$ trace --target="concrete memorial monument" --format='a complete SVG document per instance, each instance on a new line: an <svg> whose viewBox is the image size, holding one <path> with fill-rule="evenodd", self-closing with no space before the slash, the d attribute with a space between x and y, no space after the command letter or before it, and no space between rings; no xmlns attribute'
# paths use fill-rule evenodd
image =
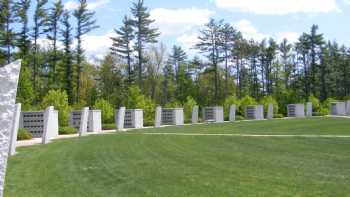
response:
<svg viewBox="0 0 350 197"><path fill-rule="evenodd" d="M162 116L162 109L159 105L156 109L155 114L155 121L154 126L157 128L161 126Z"/></svg>
<svg viewBox="0 0 350 197"><path fill-rule="evenodd" d="M311 102L309 102L305 105L308 106L305 108L307 108L306 112L306 116L308 117L312 117L313 115L313 106Z"/></svg>
<svg viewBox="0 0 350 197"><path fill-rule="evenodd" d="M287 111L288 117L303 118L305 117L305 108L304 104L289 104L287 107Z"/></svg>
<svg viewBox="0 0 350 197"><path fill-rule="evenodd" d="M102 132L102 114L101 110L90 110L88 111L87 128L87 132ZM77 128L75 129L80 129L82 122L82 111L72 111L70 114L70 127Z"/></svg>
<svg viewBox="0 0 350 197"><path fill-rule="evenodd" d="M229 117L229 121L231 122L235 121L236 117L236 105L232 105L230 106Z"/></svg>
<svg viewBox="0 0 350 197"><path fill-rule="evenodd" d="M21 104L16 104L15 111L15 113L13 121L11 135L10 139L9 156L11 156L15 154L16 152L16 147L17 137L19 126L21 110Z"/></svg>
<svg viewBox="0 0 350 197"><path fill-rule="evenodd" d="M119 131L124 129L125 119L125 115L126 109L125 107L121 107L118 111L117 109L116 116L116 122L117 130L119 130Z"/></svg>
<svg viewBox="0 0 350 197"><path fill-rule="evenodd" d="M164 108L166 109L162 109L161 122L162 125L184 125L184 112L183 108Z"/></svg>
<svg viewBox="0 0 350 197"><path fill-rule="evenodd" d="M2 197L3 193L5 177L7 162L9 151L9 142L13 123L15 116L15 104L19 75L21 67L21 61L17 61L15 62L0 68L0 197Z"/></svg>
<svg viewBox="0 0 350 197"><path fill-rule="evenodd" d="M43 128L42 143L45 144L49 143L50 141L51 140L55 138L59 135L58 115L58 111L55 111L53 106L49 106L44 112L44 123Z"/></svg>
<svg viewBox="0 0 350 197"><path fill-rule="evenodd" d="M272 118L273 120L274 112L273 104L269 104L268 106L267 119L271 120Z"/></svg>
<svg viewBox="0 0 350 197"><path fill-rule="evenodd" d="M82 109L81 114L80 126L79 131L79 136L83 136L87 135L88 123L89 108L87 107L86 107Z"/></svg>
<svg viewBox="0 0 350 197"><path fill-rule="evenodd" d="M346 116L346 103L344 102L334 102L332 103L331 104L331 115L340 116Z"/></svg>
<svg viewBox="0 0 350 197"><path fill-rule="evenodd" d="M47 133L50 137L56 137L58 134L58 111L55 111L53 107L48 107L45 111L29 112L21 112L19 127L27 130L31 133L34 138L43 138L48 137L44 135L45 129L46 128L50 129L48 133Z"/></svg>
<svg viewBox="0 0 350 197"><path fill-rule="evenodd" d="M197 124L199 120L199 106L194 106L192 110L192 124Z"/></svg>
<svg viewBox="0 0 350 197"><path fill-rule="evenodd" d="M117 127L118 130L126 128L143 128L143 110L141 109L126 109L123 113L123 109L121 108L120 110L116 110L115 115L115 120ZM119 122L120 116L124 116L124 122Z"/></svg>
<svg viewBox="0 0 350 197"><path fill-rule="evenodd" d="M224 122L224 112L223 107L217 106L215 107L205 107L203 110L203 121L206 122L214 122L219 123Z"/></svg>
<svg viewBox="0 0 350 197"><path fill-rule="evenodd" d="M346 114L349 115L350 115L350 100L346 102Z"/></svg>
<svg viewBox="0 0 350 197"><path fill-rule="evenodd" d="M245 113L245 118L249 120L263 120L264 118L264 107L261 105L249 105L251 106L246 106Z"/></svg>

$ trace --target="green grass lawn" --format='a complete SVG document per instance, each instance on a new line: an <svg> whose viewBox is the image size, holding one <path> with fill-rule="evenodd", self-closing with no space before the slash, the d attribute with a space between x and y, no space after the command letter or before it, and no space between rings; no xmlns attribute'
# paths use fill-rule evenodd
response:
<svg viewBox="0 0 350 197"><path fill-rule="evenodd" d="M350 138L304 138L300 137L282 138L261 138L218 136L160 136L143 135L142 132L189 133L231 133L254 134L311 134L334 135L350 135L350 119L313 118L311 119L298 119L200 125L141 130L137 132L92 136L82 138L57 141L48 145L23 148L18 149L19 154L10 158L6 180L5 197L80 197L143 196L156 197L176 196L180 197L195 196L205 197L252 196L350 196Z"/></svg>

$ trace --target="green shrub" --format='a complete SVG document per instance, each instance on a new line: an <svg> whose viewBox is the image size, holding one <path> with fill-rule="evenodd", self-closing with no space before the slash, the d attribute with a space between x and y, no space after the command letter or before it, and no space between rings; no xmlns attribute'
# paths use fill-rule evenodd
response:
<svg viewBox="0 0 350 197"><path fill-rule="evenodd" d="M28 140L32 139L32 134L27 130L22 128L18 130L17 140L21 141L22 140Z"/></svg>
<svg viewBox="0 0 350 197"><path fill-rule="evenodd" d="M43 98L43 100L41 104L41 108L46 108L50 106L54 106L55 110L58 110L59 112L59 125L63 127L68 126L68 124L70 109L68 101L68 96L66 92L65 91L57 90L50 90L47 95Z"/></svg>
<svg viewBox="0 0 350 197"><path fill-rule="evenodd" d="M143 109L144 113L144 121L145 123L150 122L154 122L155 110L156 105L155 104L151 99L144 96L138 86L130 86L128 92L128 97L126 105L127 108L132 109Z"/></svg>
<svg viewBox="0 0 350 197"><path fill-rule="evenodd" d="M103 124L102 127L103 130L115 130L116 128L116 124L112 123L114 124Z"/></svg>
<svg viewBox="0 0 350 197"><path fill-rule="evenodd" d="M224 114L225 120L226 118L228 121L229 117L228 119L229 115L229 109L231 105L236 105L236 110L239 109L240 103L238 99L234 96L231 96L227 98L224 103Z"/></svg>
<svg viewBox="0 0 350 197"><path fill-rule="evenodd" d="M269 104L273 104L273 110L274 114L278 114L279 110L279 106L277 101L271 96L269 96L262 98L260 101L260 102L264 107L264 111L267 115L268 109Z"/></svg>
<svg viewBox="0 0 350 197"><path fill-rule="evenodd" d="M59 134L62 135L68 135L75 134L79 131L75 128L69 127L60 127L59 130Z"/></svg>
<svg viewBox="0 0 350 197"><path fill-rule="evenodd" d="M311 102L313 107L313 112L320 112L321 110L321 104L319 100L319 99L312 95L308 98L308 102Z"/></svg>
<svg viewBox="0 0 350 197"><path fill-rule="evenodd" d="M245 120L245 118L243 116L237 115L236 118L237 121Z"/></svg>
<svg viewBox="0 0 350 197"><path fill-rule="evenodd" d="M315 117L320 116L324 116L328 115L328 113L322 112L313 112L313 116L317 116Z"/></svg>
<svg viewBox="0 0 350 197"><path fill-rule="evenodd" d="M184 104L184 109L185 121L188 122L185 120L191 120L192 116L192 113L193 107L197 105L197 103L192 97L188 96L186 99L186 102Z"/></svg>
<svg viewBox="0 0 350 197"><path fill-rule="evenodd" d="M182 104L176 101L172 101L164 105L164 108L181 108L182 106Z"/></svg>
<svg viewBox="0 0 350 197"><path fill-rule="evenodd" d="M257 103L255 99L249 96L246 96L242 98L239 103L240 103L239 112L240 115L244 115L245 113L245 107L251 105L256 105Z"/></svg>
<svg viewBox="0 0 350 197"><path fill-rule="evenodd" d="M333 98L329 98L327 99L323 102L321 106L322 106L320 110L320 113L328 115L329 114L330 114L331 103L336 102L337 100Z"/></svg>
<svg viewBox="0 0 350 197"><path fill-rule="evenodd" d="M114 121L114 109L112 105L107 101L103 99L99 99L95 101L94 109L96 109L101 110L102 114L102 122L105 123L113 123Z"/></svg>
<svg viewBox="0 0 350 197"><path fill-rule="evenodd" d="M284 115L282 114L274 114L274 117L272 118L284 118Z"/></svg>

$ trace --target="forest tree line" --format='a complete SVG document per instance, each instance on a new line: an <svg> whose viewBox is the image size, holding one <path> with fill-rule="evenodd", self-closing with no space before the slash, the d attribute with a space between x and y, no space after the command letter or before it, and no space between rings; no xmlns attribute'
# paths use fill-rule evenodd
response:
<svg viewBox="0 0 350 197"><path fill-rule="evenodd" d="M348 99L350 95L350 52L349 48L334 41L327 41L316 25L301 35L296 43L291 43L286 39L279 43L271 38L260 41L244 38L241 32L225 21L212 19L199 30L198 42L191 50L198 52L198 56L189 57L180 46L174 46L167 53L167 47L158 39L161 33L153 24L150 13L143 0L137 0L132 4L129 14L123 18L122 25L115 29L115 36L110 51L100 63L92 64L87 62L82 45L84 36L98 27L93 11L88 10L86 0L77 0L79 4L78 9L71 11L65 10L61 0L50 3L46 0L0 0L1 11L0 20L0 64L4 65L16 59L23 59L17 101L22 103L25 109L32 109L48 102L50 91L53 102L63 96L68 105L76 109L82 106L100 106L104 108L116 108L122 106L147 108L150 114L155 105L170 106L179 106L197 104L203 106L236 103L240 100L252 102L273 99L284 113L286 104L318 99L323 102L331 99ZM51 47L42 47L39 42L44 39L48 40ZM31 16L29 10L35 10Z"/></svg>

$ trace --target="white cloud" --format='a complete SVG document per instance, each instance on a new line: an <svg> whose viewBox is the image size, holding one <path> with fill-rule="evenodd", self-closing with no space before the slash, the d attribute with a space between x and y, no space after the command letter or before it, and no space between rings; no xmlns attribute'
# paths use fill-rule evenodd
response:
<svg viewBox="0 0 350 197"><path fill-rule="evenodd" d="M326 13L334 11L339 11L336 0L215 0L216 6L223 9L228 9L234 11L248 12L257 14L276 15L280 15L296 13L304 13L311 14Z"/></svg>
<svg viewBox="0 0 350 197"><path fill-rule="evenodd" d="M91 10L97 9L97 8L102 6L110 2L110 0L93 0L95 1L88 2L88 4L87 8ZM67 2L64 5L65 8L69 10L73 10L78 8L79 7L79 3L76 1L71 0Z"/></svg>
<svg viewBox="0 0 350 197"><path fill-rule="evenodd" d="M190 34L184 34L178 37L176 40L177 43L182 46L183 49L188 53L194 52L193 47L198 43L199 43L198 35L197 33L194 33Z"/></svg>
<svg viewBox="0 0 350 197"><path fill-rule="evenodd" d="M350 5L350 0L343 0L344 4L349 5Z"/></svg>
<svg viewBox="0 0 350 197"><path fill-rule="evenodd" d="M151 18L155 20L155 26L159 27L163 35L168 35L181 34L187 31L192 29L193 27L200 26L208 22L211 15L215 14L213 11L206 9L189 8L183 9L172 9L159 8L151 10Z"/></svg>
<svg viewBox="0 0 350 197"><path fill-rule="evenodd" d="M111 37L115 37L115 35L113 31L108 31L106 34L102 35L89 35L83 36L83 49L85 50L85 54L89 62L93 62L97 59L101 59L109 52L109 48L112 46L112 42ZM73 47L76 47L77 43L76 39L73 44Z"/></svg>
<svg viewBox="0 0 350 197"><path fill-rule="evenodd" d="M300 36L300 33L294 32L282 32L278 34L277 39L278 42L282 42L284 38L285 39L286 38L290 44L291 43L297 42Z"/></svg>
<svg viewBox="0 0 350 197"><path fill-rule="evenodd" d="M243 35L246 39L253 39L259 41L263 40L263 39L271 37L270 35L259 32L253 25L250 21L244 19L239 21L235 23L234 24L234 25Z"/></svg>

